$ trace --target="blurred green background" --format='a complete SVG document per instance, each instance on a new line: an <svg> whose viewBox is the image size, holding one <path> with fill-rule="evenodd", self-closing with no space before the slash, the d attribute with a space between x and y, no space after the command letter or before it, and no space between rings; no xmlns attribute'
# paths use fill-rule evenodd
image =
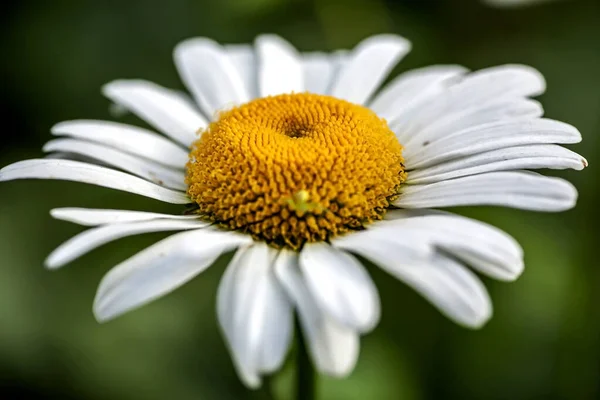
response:
<svg viewBox="0 0 600 400"><path fill-rule="evenodd" d="M568 122L580 128L585 142L573 148L588 158L592 167L580 173L560 172L580 189L579 207L563 214L543 214L483 207L455 211L496 224L519 239L526 252L526 271L513 285L485 279L494 301L495 317L480 331L469 331L453 324L407 287L375 268L369 269L381 291L384 314L379 328L364 338L358 366L348 380L321 379L319 390L322 399L600 399L600 283L598 209L600 190L596 167L600 130L600 0L573 0L517 9L493 9L476 0L414 1L370 0L211 0L33 1L6 3L1 17L2 127L0 165L41 156L40 146L50 138L49 127L58 121L79 118L112 119L108 101L99 94L100 85L116 78L142 78L183 89L171 61L171 50L178 41L195 35L208 36L223 42L250 42L257 33L273 32L284 36L302 50L349 48L370 34L393 31L412 40L415 48L395 72L436 63L461 63L473 69L504 63L526 63L539 68L547 78L549 89L542 99L548 117ZM249 392L238 382L215 320L215 293L225 260L169 296L102 326L95 321L90 310L97 283L110 267L166 234L149 234L108 244L55 273L44 270L41 264L49 251L83 228L51 219L48 210L60 206L123 208L178 213L180 208L124 193L67 182L19 181L0 184L0 399L40 398L81 399L267 399L266 391ZM279 399L290 398L293 365L289 365L271 382ZM117 119L136 124L142 123L129 115Z"/></svg>

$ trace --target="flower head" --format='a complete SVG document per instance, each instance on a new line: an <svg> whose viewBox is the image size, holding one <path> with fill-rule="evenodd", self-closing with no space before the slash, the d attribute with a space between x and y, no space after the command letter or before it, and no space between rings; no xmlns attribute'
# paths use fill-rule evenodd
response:
<svg viewBox="0 0 600 400"><path fill-rule="evenodd" d="M46 260L48 268L58 268L105 243L125 236L157 231L181 231L153 245L117 265L102 279L93 307L98 321L109 320L174 290L209 267L222 253L236 250L219 286L217 316L241 379L250 387L259 387L262 375L280 368L289 347L294 309L298 314L311 357L320 372L343 377L353 370L358 354L359 336L375 328L380 316L379 292L356 255L364 257L415 289L448 317L467 327L481 327L493 314L486 289L473 271L501 280L515 280L523 270L523 252L514 239L490 225L431 208L474 205L496 205L539 211L562 211L573 207L578 193L568 181L527 171L541 168L582 170L587 164L584 158L558 144L578 143L582 138L575 127L542 117L542 105L529 98L545 91L544 77L530 66L508 65L472 72L455 64L429 67L403 73L377 93L378 88L396 62L411 49L408 40L390 34L368 38L350 52L300 53L278 36L259 36L254 46L223 46L204 38L185 41L175 49L175 63L195 102L175 91L145 81L125 80L110 82L103 91L114 102L140 116L164 135L142 128L105 121L78 120L58 123L51 132L60 137L45 144L44 151L72 154L90 160L85 162L50 158L17 162L0 170L0 181L27 178L59 179L83 182L131 192L170 203L191 205L182 216L139 211L62 208L50 212L56 218L92 227L61 245Z"/></svg>

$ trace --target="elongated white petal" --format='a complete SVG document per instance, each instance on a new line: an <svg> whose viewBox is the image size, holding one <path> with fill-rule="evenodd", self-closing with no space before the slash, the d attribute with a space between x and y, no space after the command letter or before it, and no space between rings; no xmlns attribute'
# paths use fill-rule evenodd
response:
<svg viewBox="0 0 600 400"><path fill-rule="evenodd" d="M55 208L50 211L51 216L56 219L67 221L85 226L93 226L153 220L157 219L176 220L194 220L199 219L199 215L174 215L148 212L124 210L98 209L76 208Z"/></svg>
<svg viewBox="0 0 600 400"><path fill-rule="evenodd" d="M114 318L128 311L141 306L176 289L206 269L223 253L251 241L250 237L229 232L218 231L207 228L175 234L149 247L116 266L105 275L100 284L94 302L94 313L98 321L103 322Z"/></svg>
<svg viewBox="0 0 600 400"><path fill-rule="evenodd" d="M275 264L277 277L296 306L306 342L312 359L317 369L322 373L338 377L345 377L354 369L358 356L360 343L358 334L353 330L341 325L335 320L322 311L313 297L301 273L297 254L288 250L281 250Z"/></svg>
<svg viewBox="0 0 600 400"><path fill-rule="evenodd" d="M144 157L151 160L171 167L183 169L188 160L188 153L179 146L167 139L148 130L133 126L108 121L86 120L62 121L51 128L52 134L59 136L69 136L103 144L131 154Z"/></svg>
<svg viewBox="0 0 600 400"><path fill-rule="evenodd" d="M175 63L184 82L202 109L211 119L215 119L218 111L248 102L250 97L239 73L222 47L211 39L205 38L194 38L183 41L175 47L174 56Z"/></svg>
<svg viewBox="0 0 600 400"><path fill-rule="evenodd" d="M418 262L430 258L436 253L430 241L424 239L422 235L404 234L400 235L394 234L390 234L390 230L380 229L374 229L382 226L382 222L375 224L374 228L348 234L334 238L330 243L335 247L351 252L364 255L371 254L371 258L380 255L387 258L401 260L404 262Z"/></svg>
<svg viewBox="0 0 600 400"><path fill-rule="evenodd" d="M236 323L236 316L234 313L234 304L236 304L236 296L241 294L236 292L236 280L238 273L239 266L244 264L247 260L244 254L251 248L251 244L247 246L239 248L225 271L218 288L217 299L217 317L230 351L235 368L241 381L247 386L251 388L259 388L262 382L258 369L252 362L250 355L249 346L243 347L245 344L238 336L234 330ZM266 264L271 260L261 260Z"/></svg>
<svg viewBox="0 0 600 400"><path fill-rule="evenodd" d="M207 121L189 102L178 93L150 82L141 80L117 80L106 84L103 88L103 94L116 103L128 109L153 126L176 141L188 147L199 137L197 132L207 127Z"/></svg>
<svg viewBox="0 0 600 400"><path fill-rule="evenodd" d="M581 142L581 135L577 129L569 124L547 119L538 119L522 120L501 121L472 127L441 138L433 143L411 148L407 147L403 153L408 169L422 169L439 163L488 151L516 146L540 144L567 144Z"/></svg>
<svg viewBox="0 0 600 400"><path fill-rule="evenodd" d="M506 233L490 225L449 213L429 210L391 210L386 215L386 220L372 225L367 230L333 239L332 245L363 255L379 263L385 263L388 259L400 264L412 265L428 262L441 250L466 263L481 272L496 279L507 281L515 280L523 271L523 251L517 242Z"/></svg>
<svg viewBox="0 0 600 400"><path fill-rule="evenodd" d="M279 36L273 35L262 35L257 37L255 44L259 64L258 68L259 92L260 96L262 97L287 93L299 93L305 90L301 57L293 46Z"/></svg>
<svg viewBox="0 0 600 400"><path fill-rule="evenodd" d="M407 184L428 184L460 177L496 171L504 171L524 169L538 169L542 168L559 169L570 169L580 170L587 166L587 161L579 155L561 146L555 145L530 145L526 146L518 146L494 150L450 161L426 168L409 172Z"/></svg>
<svg viewBox="0 0 600 400"><path fill-rule="evenodd" d="M501 230L493 226L471 219L446 212L426 210L392 210L386 216L386 221L373 227L385 234L399 237L407 235L420 236L424 242L435 249L441 249L460 259L479 271L495 279L511 281L519 277L523 270L523 251L517 241Z"/></svg>
<svg viewBox="0 0 600 400"><path fill-rule="evenodd" d="M327 93L332 81L336 67L334 59L330 55L323 53L315 52L313 53L304 53L302 56L302 61L304 74L305 90L311 93L320 94L327 94Z"/></svg>
<svg viewBox="0 0 600 400"><path fill-rule="evenodd" d="M468 243L464 243L464 247L452 247L451 244L461 243L451 238L452 223L441 225L447 230L442 233L436 233L435 220L427 225L418 219L408 217L392 224L380 223L371 229L346 236L356 236L354 243L362 244L349 250L361 255L370 260L415 289L447 316L460 324L472 327L481 327L491 316L491 303L485 287L477 277L461 265L439 253L437 245L444 244L443 250L447 250L465 257L476 254L483 260L488 260L491 254L497 255L489 249L495 244L489 244L481 250L477 245L470 248ZM405 237L412 237L431 248L431 252L423 253L419 258L415 253L395 251L393 246L389 245L395 241L399 243ZM480 263L477 267L493 276L502 274L488 264ZM388 236L387 244L383 245L374 236L369 234L369 230L380 231L381 237ZM332 241L334 246L348 248L351 243L343 238ZM462 234L461 239L470 236L457 228L455 231ZM488 227L481 227L480 232L485 234ZM480 261L475 256L468 261ZM451 243L443 242L444 238L449 239ZM476 244L481 244L485 240L481 240ZM456 217L457 222L462 217ZM499 249L503 245L497 245Z"/></svg>
<svg viewBox="0 0 600 400"><path fill-rule="evenodd" d="M494 95L506 96L510 93L516 96L530 97L539 95L545 92L546 88L546 83L542 74L534 68L526 65L512 64L506 64L492 67L476 71L468 76L464 81L460 83L462 91L469 90L469 93L475 94L480 90L485 89L487 97ZM470 102L477 101L473 98Z"/></svg>
<svg viewBox="0 0 600 400"><path fill-rule="evenodd" d="M46 143L42 150L46 152L66 152L81 155L120 169L145 179L156 184L178 190L184 191L188 188L185 182L185 175L182 170L170 168L152 161L131 155L115 149L95 143L74 139L57 139Z"/></svg>
<svg viewBox="0 0 600 400"><path fill-rule="evenodd" d="M45 262L46 267L50 269L56 269L61 267L87 253L107 243L129 236L146 233L166 231L196 229L207 227L210 223L199 220L176 220L156 219L154 220L106 225L87 230L71 238L54 250L47 258Z"/></svg>
<svg viewBox="0 0 600 400"><path fill-rule="evenodd" d="M255 388L261 384L260 374L272 372L281 366L290 343L292 330L292 307L275 276L273 264L278 252L264 243L256 243L247 248L239 249L228 267L219 286L217 301L217 314L237 369L241 378L248 387Z"/></svg>
<svg viewBox="0 0 600 400"><path fill-rule="evenodd" d="M404 187L400 196L393 204L402 208L429 208L474 205L492 205L510 207L529 210L552 212L568 210L575 205L577 197L577 191L572 184L563 179L543 176L538 174L522 172L493 172L479 175L470 176L424 185L408 185Z"/></svg>
<svg viewBox="0 0 600 400"><path fill-rule="evenodd" d="M72 181L86 183L129 192L169 203L182 204L190 203L189 199L185 193L165 188L142 179L122 172L86 163L68 160L44 159L33 159L18 162L5 167L0 170L0 181L5 181L19 179L52 179Z"/></svg>
<svg viewBox="0 0 600 400"><path fill-rule="evenodd" d="M485 109L491 103L496 103L503 99L508 100L519 100L542 93L545 89L545 82L543 76L533 68L521 65L504 65L474 72L448 85L441 91L434 93L425 101L420 102L418 106L410 109L395 117L395 121L392 128L397 134L402 143L406 143L422 130L437 122L467 110ZM423 142L430 139L424 138L419 140Z"/></svg>
<svg viewBox="0 0 600 400"><path fill-rule="evenodd" d="M393 122L398 118L402 118L408 112L423 101L432 98L440 93L469 71L464 67L456 65L436 65L406 72L400 75L387 85L382 90L375 98L369 107L379 116L388 120L389 124Z"/></svg>
<svg viewBox="0 0 600 400"><path fill-rule="evenodd" d="M225 50L231 62L236 69L243 82L250 99L253 99L259 96L258 92L257 69L257 58L252 46L243 44L236 44L232 45L225 45Z"/></svg>
<svg viewBox="0 0 600 400"><path fill-rule="evenodd" d="M543 114L543 108L539 102L525 98L503 98L496 101L479 104L453 111L441 116L433 121L428 121L425 126L415 124L407 128L408 139L402 144L414 152L418 148L430 145L440 139L449 137L456 133L469 128L498 121L523 120L530 120L534 118L540 118Z"/></svg>
<svg viewBox="0 0 600 400"><path fill-rule="evenodd" d="M305 245L300 255L300 266L310 291L321 308L341 324L361 332L367 332L374 328L380 318L380 306L378 292L370 277L362 265L352 256L325 243L311 243Z"/></svg>
<svg viewBox="0 0 600 400"><path fill-rule="evenodd" d="M414 289L434 305L445 315L457 323L472 328L479 328L487 322L492 314L492 305L487 291L483 284L477 276L454 260L438 255L425 264L401 264L393 260L379 261L379 266Z"/></svg>
<svg viewBox="0 0 600 400"><path fill-rule="evenodd" d="M350 55L349 59L341 69L332 86L331 95L357 104L365 104L383 81L399 60L411 50L411 43L404 38L394 35L378 35L367 38L357 45Z"/></svg>

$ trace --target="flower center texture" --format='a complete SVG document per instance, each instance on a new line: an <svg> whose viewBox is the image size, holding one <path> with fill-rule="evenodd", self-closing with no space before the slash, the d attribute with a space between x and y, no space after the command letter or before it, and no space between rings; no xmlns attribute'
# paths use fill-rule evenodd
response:
<svg viewBox="0 0 600 400"><path fill-rule="evenodd" d="M381 219L390 203L398 194L400 186L406 179L402 155L402 147L385 121L367 108L331 97L306 93L300 93L261 98L221 113L218 120L209 125L192 147L187 168L188 195L197 205L199 214L230 229L239 230L275 246L298 249L306 242L325 241L339 234L358 229L375 220Z"/></svg>

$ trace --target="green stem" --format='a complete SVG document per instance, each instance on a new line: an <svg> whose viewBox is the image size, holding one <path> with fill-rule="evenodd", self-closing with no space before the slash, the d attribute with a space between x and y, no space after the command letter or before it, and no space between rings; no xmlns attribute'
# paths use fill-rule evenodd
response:
<svg viewBox="0 0 600 400"><path fill-rule="evenodd" d="M303 335L299 326L299 321L296 320L295 327L295 335L297 342L296 365L296 400L316 400L316 376L315 371L307 350L306 339Z"/></svg>

